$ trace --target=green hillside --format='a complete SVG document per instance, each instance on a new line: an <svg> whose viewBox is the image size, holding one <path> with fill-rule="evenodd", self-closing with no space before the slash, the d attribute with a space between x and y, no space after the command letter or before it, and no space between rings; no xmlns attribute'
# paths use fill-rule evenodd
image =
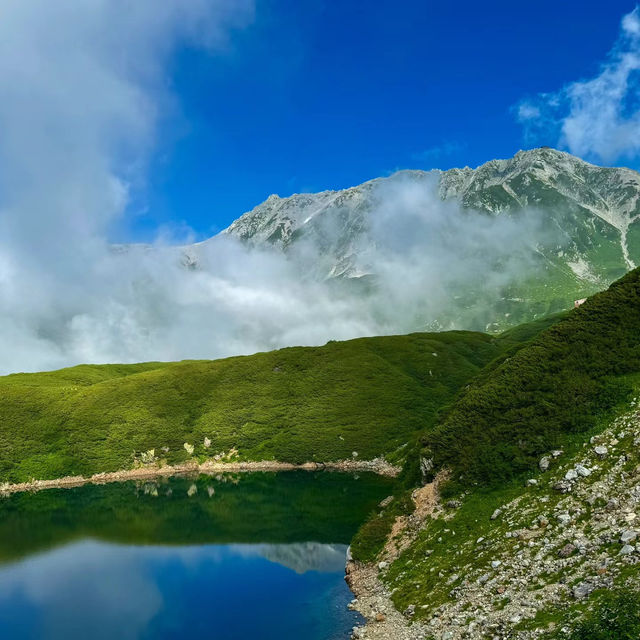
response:
<svg viewBox="0 0 640 640"><path fill-rule="evenodd" d="M425 455L434 459L435 468L446 466L466 482L498 483L534 466L539 456L551 447L561 445L567 437L588 431L608 411L625 399L631 392L630 376L640 373L640 269L636 269L535 337L514 355L476 378L434 431L425 436Z"/></svg>
<svg viewBox="0 0 640 640"><path fill-rule="evenodd" d="M154 448L156 456L174 464L191 457L182 445L186 442L195 446L195 456L202 459L237 448L240 460L274 459L291 462L324 461L351 458L355 451L362 460L393 452L435 423L437 412L486 364L545 325L538 322L520 335L509 332L502 339L470 331L369 338L329 343L323 347L295 348L215 361L189 361L167 364L80 366L49 373L17 374L0 378L0 481L23 481L130 468L141 453ZM204 447L205 438L211 439L211 447Z"/></svg>
<svg viewBox="0 0 640 640"><path fill-rule="evenodd" d="M440 487L440 503L427 515L414 512L416 495L431 488L398 492L390 506L373 513L351 543L356 559L375 563L396 607L416 621L428 623L434 637L456 637L461 619L475 631L467 637L492 637L535 638L545 630L554 638L637 638L639 573L636 514L640 432L640 269L636 269L514 350L486 366L442 414L436 426L422 435L422 460L432 460L431 478L439 471L450 470L450 480ZM398 515L407 524L405 530L392 528ZM513 329L514 335L526 340L528 329Z"/></svg>

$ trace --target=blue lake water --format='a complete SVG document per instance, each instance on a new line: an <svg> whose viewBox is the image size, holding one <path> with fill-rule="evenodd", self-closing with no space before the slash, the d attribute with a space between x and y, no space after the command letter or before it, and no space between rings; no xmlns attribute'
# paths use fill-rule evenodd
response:
<svg viewBox="0 0 640 640"><path fill-rule="evenodd" d="M0 502L0 638L45 640L214 638L219 640L304 638L308 640L346 639L359 618L345 607L352 597L343 579L347 544L361 521L390 490L390 481L375 476L296 472L284 474L244 474L235 476L176 478L157 483L130 483L14 495Z"/></svg>

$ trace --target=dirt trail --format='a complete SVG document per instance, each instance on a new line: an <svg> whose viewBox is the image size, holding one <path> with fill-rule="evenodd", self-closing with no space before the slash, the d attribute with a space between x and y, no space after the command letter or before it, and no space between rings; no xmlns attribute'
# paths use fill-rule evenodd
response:
<svg viewBox="0 0 640 640"><path fill-rule="evenodd" d="M346 565L346 581L356 597L352 606L368 620L365 626L354 630L353 638L365 638L369 640L421 640L428 635L423 625L418 623L411 624L410 619L395 609L388 590L379 578L379 574L408 547L415 538L426 520L440 508L439 487L450 476L446 470L437 474L433 482L415 490L412 494L415 509L411 515L397 517L380 558L381 563L364 565L351 560Z"/></svg>
<svg viewBox="0 0 640 640"><path fill-rule="evenodd" d="M397 558L403 550L407 548L415 538L426 519L432 515L439 506L439 488L449 475L447 471L440 471L432 482L413 491L412 497L415 507L413 513L407 516L397 516L383 551L383 560L391 562Z"/></svg>

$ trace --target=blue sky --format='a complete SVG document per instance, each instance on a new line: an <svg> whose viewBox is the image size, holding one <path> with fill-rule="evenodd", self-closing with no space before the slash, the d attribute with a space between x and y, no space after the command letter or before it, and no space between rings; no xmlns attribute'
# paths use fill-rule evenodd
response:
<svg viewBox="0 0 640 640"><path fill-rule="evenodd" d="M530 234L491 226L491 234L463 233L470 243L484 247L480 262L453 259L465 251L438 240L461 235L420 230L411 216L401 225L395 216L404 206L393 194L377 214L379 230L400 227L400 236L421 238L419 255L395 246L390 260L381 249L380 295L367 304L346 302L334 289L299 277L298 264L271 253L247 251L232 241L209 244L203 270L184 271L174 252L161 246L207 238L272 194L342 188L401 169L475 165L537 145L558 146L592 162L640 167L640 11L631 0L577 0L420 2L277 0L2 0L0 39L0 371L44 370L85 362L123 362L224 356L423 327L446 304L449 281L469 282L481 275L487 291L505 278L493 268L507 250L510 277L517 277L529 262L522 240ZM437 227L446 219L429 193L410 205ZM113 252L113 242L155 242L158 250ZM419 326L406 324L410 318L421 318Z"/></svg>
<svg viewBox="0 0 640 640"><path fill-rule="evenodd" d="M520 101L595 75L617 38L622 16L635 8L635 1L538 0L535 4L505 0L442 2L411 0L397 2L258 0L251 23L231 33L227 49L210 53L197 47L180 49L171 61L166 80L177 103L161 122L142 209L139 205L130 233L138 239L147 239L163 224L177 229L184 223L200 237L210 236L273 193L285 196L295 192L347 187L401 168L445 168L478 164L496 157L509 157L519 149L542 144L557 146L557 134L551 130L526 139L514 109Z"/></svg>

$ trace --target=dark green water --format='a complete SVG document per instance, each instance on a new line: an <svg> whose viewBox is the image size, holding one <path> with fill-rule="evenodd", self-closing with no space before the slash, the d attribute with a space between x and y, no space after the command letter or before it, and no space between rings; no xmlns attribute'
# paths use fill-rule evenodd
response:
<svg viewBox="0 0 640 640"><path fill-rule="evenodd" d="M352 474L291 472L278 474L257 473L193 478L175 478L153 483L124 483L15 495L0 500L0 638L50 640L101 639L176 639L191 636L220 640L304 638L308 640L346 639L359 618L345 607L352 597L343 580L346 547L359 525L391 489L390 481L372 474Z"/></svg>

